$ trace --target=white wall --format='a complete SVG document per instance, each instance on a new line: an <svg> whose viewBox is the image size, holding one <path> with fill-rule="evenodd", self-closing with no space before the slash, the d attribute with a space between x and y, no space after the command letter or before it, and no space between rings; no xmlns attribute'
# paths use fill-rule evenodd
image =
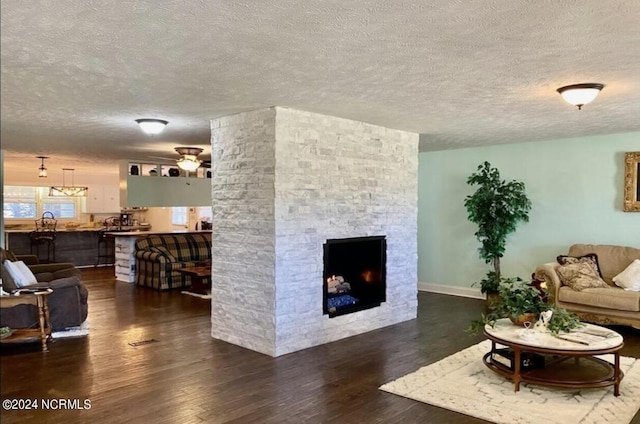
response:
<svg viewBox="0 0 640 424"><path fill-rule="evenodd" d="M467 220L464 198L476 190L466 184L467 177L485 160L498 168L503 179L523 181L532 204L529 223L524 223L509 237L505 256L502 260L502 271L505 276L518 276L529 278L537 264L554 260L556 256L567 252L569 245L576 243L615 244L640 247L640 213L622 212L624 151L640 151L640 133L632 133L587 137L423 153L419 154L419 197L418 228L419 280L424 283L441 285L454 292L459 288L467 288L486 274L490 267L479 259L477 251L479 244L473 235L477 228Z"/></svg>
<svg viewBox="0 0 640 424"><path fill-rule="evenodd" d="M145 221L151 225L153 231L164 231L169 232L174 230L172 223L172 207L150 207L144 214Z"/></svg>

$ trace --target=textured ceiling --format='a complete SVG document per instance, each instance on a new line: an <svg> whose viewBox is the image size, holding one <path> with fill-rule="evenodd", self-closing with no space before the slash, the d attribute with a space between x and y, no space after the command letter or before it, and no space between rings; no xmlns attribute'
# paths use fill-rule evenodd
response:
<svg viewBox="0 0 640 424"><path fill-rule="evenodd" d="M173 157L175 145L197 145L209 152L209 119L273 105L311 111L421 133L421 151L640 130L640 1L564 0L503 0L359 1L337 0L310 2L295 0L241 1L169 0L106 1L94 0L1 0L1 139L7 165L21 155L38 164L35 154L52 156L52 164L74 161L77 168L107 165L121 158ZM554 90L561 85L596 81L607 85L599 97L580 111L565 103ZM152 138L143 134L133 120L144 116L170 120L165 132Z"/></svg>

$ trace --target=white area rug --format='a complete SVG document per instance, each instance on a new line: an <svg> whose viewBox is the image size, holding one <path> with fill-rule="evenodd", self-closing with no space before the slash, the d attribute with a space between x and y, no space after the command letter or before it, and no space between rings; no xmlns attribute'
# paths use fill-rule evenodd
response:
<svg viewBox="0 0 640 424"><path fill-rule="evenodd" d="M52 338L56 339L63 338L76 337L80 337L88 335L90 327L88 321L85 320L80 326L74 327L70 327L62 331L56 331L52 332Z"/></svg>
<svg viewBox="0 0 640 424"><path fill-rule="evenodd" d="M586 424L624 424L630 422L640 407L640 360L621 356L621 368L625 375L621 383L619 397L613 397L613 387L596 389L559 389L527 384L520 384L520 391L516 393L512 382L488 369L482 362L483 355L490 350L491 342L487 340L380 387L381 390L493 422L508 424L524 423L565 424L575 423ZM603 359L613 361L613 355L604 355Z"/></svg>
<svg viewBox="0 0 640 424"><path fill-rule="evenodd" d="M211 299L211 295L208 291L206 295L195 293L188 291L183 291L180 293L187 295L196 297L204 299Z"/></svg>

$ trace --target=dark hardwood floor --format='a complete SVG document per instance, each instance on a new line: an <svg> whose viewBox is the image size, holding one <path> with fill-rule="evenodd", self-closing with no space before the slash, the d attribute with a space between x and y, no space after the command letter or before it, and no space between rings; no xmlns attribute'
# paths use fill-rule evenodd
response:
<svg viewBox="0 0 640 424"><path fill-rule="evenodd" d="M483 309L483 301L428 293L419 293L419 319L277 358L270 357L212 339L210 335L210 305L208 301L174 292L160 292L114 281L112 268L84 269L83 278L89 290L89 320L91 329L88 337L57 340L50 344L50 351L42 354L37 343L10 350L3 344L1 360L1 399L77 399L81 405L90 400L90 409L1 410L1 423L116 423L133 422L161 424L170 423L480 423L484 421L380 391L379 386L481 341L483 336L468 336L463 330ZM623 327L615 328L625 336L624 356L640 357L640 331ZM148 340L155 342L135 346L128 344ZM632 422L640 424L640 413Z"/></svg>

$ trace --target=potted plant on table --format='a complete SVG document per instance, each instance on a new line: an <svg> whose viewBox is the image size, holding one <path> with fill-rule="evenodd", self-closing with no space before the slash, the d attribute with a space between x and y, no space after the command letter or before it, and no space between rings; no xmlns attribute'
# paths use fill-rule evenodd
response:
<svg viewBox="0 0 640 424"><path fill-rule="evenodd" d="M473 321L466 331L472 334L477 334L486 325L494 325L498 319L509 318L516 325L524 326L525 322L530 322L532 326L539 318L541 313L547 311L553 311L547 326L547 330L554 334L561 332L567 332L581 325L580 321L574 315L563 309L547 303L543 300L544 296L539 289L517 278L503 278L498 287L498 296L493 302L489 311L478 319Z"/></svg>
<svg viewBox="0 0 640 424"><path fill-rule="evenodd" d="M486 161L478 166L477 171L468 178L467 185L478 186L475 193L466 197L464 201L465 208L467 209L469 221L478 225L478 229L475 233L476 238L480 241L479 256L487 263L491 263L493 268L480 283L481 292L489 297L497 292L502 279L501 275L500 258L504 256L507 236L516 230L517 226L520 222L528 222L528 213L531 208L531 203L525 193L525 184L514 180L509 182L501 179L499 171ZM493 301L489 300L488 305Z"/></svg>
<svg viewBox="0 0 640 424"><path fill-rule="evenodd" d="M539 290L519 279L506 279L501 282L498 292L501 299L492 311L491 316L493 323L496 319L507 317L516 325L523 326L525 322L535 323L540 313L548 308L547 304L543 302Z"/></svg>

